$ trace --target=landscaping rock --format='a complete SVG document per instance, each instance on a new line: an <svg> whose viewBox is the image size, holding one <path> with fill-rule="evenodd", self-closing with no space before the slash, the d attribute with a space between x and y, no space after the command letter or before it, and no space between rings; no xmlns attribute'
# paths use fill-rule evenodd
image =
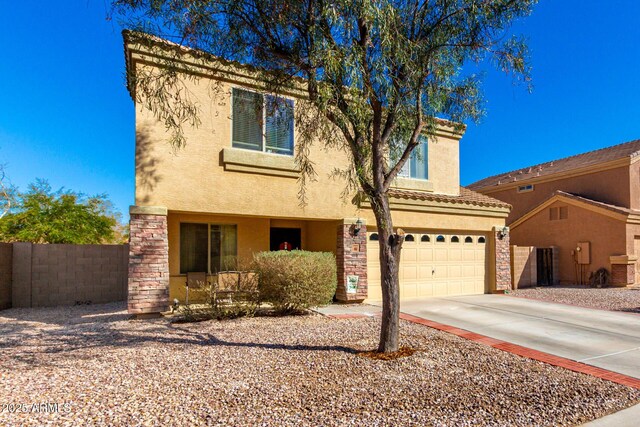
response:
<svg viewBox="0 0 640 427"><path fill-rule="evenodd" d="M315 315L308 316L256 318L174 325L166 319L130 320L123 303L50 309L13 309L0 312L0 404L22 404L57 403L69 411L16 413L3 409L0 413L0 426L82 425L95 426L159 426L170 425L211 426L360 426L407 425L426 426L573 426L639 402L640 391L527 359L405 321L401 325L401 344L418 350L414 355L389 361L373 360L355 353L376 348L380 324L378 318L338 320Z"/></svg>

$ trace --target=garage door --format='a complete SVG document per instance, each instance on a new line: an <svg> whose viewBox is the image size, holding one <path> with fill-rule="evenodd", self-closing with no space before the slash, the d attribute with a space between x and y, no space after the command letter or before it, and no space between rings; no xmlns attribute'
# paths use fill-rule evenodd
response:
<svg viewBox="0 0 640 427"><path fill-rule="evenodd" d="M476 234L450 234L452 233L424 232L407 232L402 251L399 277L400 283L400 297L405 298L429 296L445 296L479 294L485 293L485 264L487 248L485 235ZM367 250L368 278L368 299L381 300L381 294L378 235L371 231L368 235Z"/></svg>

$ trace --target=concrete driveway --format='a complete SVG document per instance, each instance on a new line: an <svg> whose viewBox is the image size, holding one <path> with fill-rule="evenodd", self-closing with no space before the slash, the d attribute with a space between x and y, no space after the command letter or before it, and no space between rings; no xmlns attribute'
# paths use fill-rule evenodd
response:
<svg viewBox="0 0 640 427"><path fill-rule="evenodd" d="M498 295L478 295L470 296L403 300L401 304L402 312L460 328L505 341L635 377L640 379L640 315L611 312Z"/></svg>

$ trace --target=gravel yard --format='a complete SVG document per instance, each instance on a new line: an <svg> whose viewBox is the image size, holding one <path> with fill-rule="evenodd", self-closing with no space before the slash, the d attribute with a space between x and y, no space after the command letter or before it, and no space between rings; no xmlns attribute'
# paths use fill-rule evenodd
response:
<svg viewBox="0 0 640 427"><path fill-rule="evenodd" d="M606 288L592 288L584 286L557 286L545 286L534 288L528 288L512 291L510 295L546 301L607 310L621 311L635 313L640 313L640 288L618 288L614 287Z"/></svg>
<svg viewBox="0 0 640 427"><path fill-rule="evenodd" d="M313 425L335 426L352 425L406 425L465 426L488 425L553 426L576 425L630 405L640 400L640 391L519 357L419 325L402 323L402 343L420 350L412 356L388 362L367 359L354 353L374 348L379 326L378 318L339 320L317 316L241 319L222 322L213 321L191 324L173 324L165 319L131 321L122 304L103 305L49 309L13 309L0 312L0 403L4 405L0 414L0 425L120 425L124 426L151 425ZM17 403L21 410L33 411L31 403L59 403L60 412L11 413Z"/></svg>

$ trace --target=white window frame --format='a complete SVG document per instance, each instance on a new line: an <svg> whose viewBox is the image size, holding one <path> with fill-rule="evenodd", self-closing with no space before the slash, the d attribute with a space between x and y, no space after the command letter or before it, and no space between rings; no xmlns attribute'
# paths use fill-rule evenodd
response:
<svg viewBox="0 0 640 427"><path fill-rule="evenodd" d="M293 157L295 153L296 142L295 123L295 106L296 102L294 98L278 95L270 94L242 86L232 85L230 92L230 118L231 116L230 125L230 143L232 148L242 150L285 156ZM234 146L233 133L233 119L234 121L233 112L234 100L233 91L235 89L242 90L260 95L263 99L262 118L262 133L261 150L254 150L247 148L238 147ZM266 145L266 121L267 117L266 112L267 109L265 105L266 103L265 99L267 95L274 96L281 99L290 100L293 104L294 113L292 131L292 153L281 153L274 151L268 151Z"/></svg>
<svg viewBox="0 0 640 427"><path fill-rule="evenodd" d="M528 184L526 185L518 186L517 191L519 193L523 193L530 192L534 191L535 186L532 184Z"/></svg>
<svg viewBox="0 0 640 427"><path fill-rule="evenodd" d="M419 144L413 149L411 154L401 169L397 172L397 177L405 179L420 181L429 181L429 165L428 161L429 157L429 142L426 136L421 135L420 138L425 138L424 142L421 140ZM417 155L416 151L421 144L425 144L426 156L420 160L425 163L424 164L426 171L426 178L419 178L411 176L411 167L410 165L413 157L415 153Z"/></svg>

